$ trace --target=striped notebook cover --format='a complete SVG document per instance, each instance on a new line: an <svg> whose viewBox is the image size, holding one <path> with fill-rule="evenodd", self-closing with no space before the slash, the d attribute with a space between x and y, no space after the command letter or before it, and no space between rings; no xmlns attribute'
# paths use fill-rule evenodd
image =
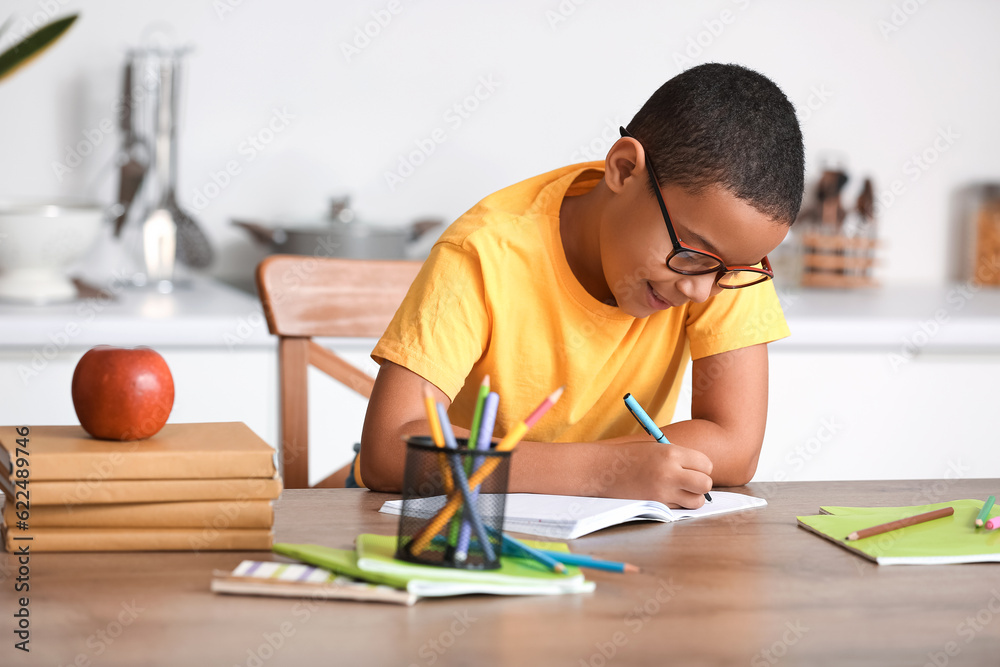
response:
<svg viewBox="0 0 1000 667"><path fill-rule="evenodd" d="M230 573L216 571L211 584L211 591L219 593L271 596L370 601L412 605L420 597L407 591L361 581L333 573L329 570L298 563L244 560Z"/></svg>

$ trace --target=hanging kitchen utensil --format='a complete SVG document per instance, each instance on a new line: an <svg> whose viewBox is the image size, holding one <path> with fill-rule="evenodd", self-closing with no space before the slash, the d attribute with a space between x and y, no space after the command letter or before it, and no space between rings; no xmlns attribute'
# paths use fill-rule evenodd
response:
<svg viewBox="0 0 1000 667"><path fill-rule="evenodd" d="M172 63L172 74L169 95L170 101L169 156L169 179L163 205L171 212L176 227L177 259L191 268L207 268L213 260L213 253L209 240L194 219L182 209L176 200L175 190L177 179L177 131L178 107L177 100L180 90L179 82L181 65L180 59L176 58Z"/></svg>
<svg viewBox="0 0 1000 667"><path fill-rule="evenodd" d="M146 215L142 224L142 251L145 262L147 282L170 289L173 278L176 253L176 223L166 195L170 188L170 152L172 65L168 58L159 60L155 67L157 86L157 109L155 127L156 134L155 147L155 170L159 186L159 204Z"/></svg>
<svg viewBox="0 0 1000 667"><path fill-rule="evenodd" d="M149 155L145 144L138 138L133 122L133 99L132 94L134 63L130 54L124 69L123 104L119 125L123 135L122 162L120 174L118 202L114 210L116 216L114 220L114 236L119 237L123 226L127 218L131 205L148 169Z"/></svg>

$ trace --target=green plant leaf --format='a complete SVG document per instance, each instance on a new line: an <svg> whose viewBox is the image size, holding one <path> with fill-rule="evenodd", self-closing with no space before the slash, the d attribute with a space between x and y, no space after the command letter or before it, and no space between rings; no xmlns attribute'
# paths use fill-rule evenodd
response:
<svg viewBox="0 0 1000 667"><path fill-rule="evenodd" d="M20 42L10 47L0 55L0 80L8 76L32 58L37 56L56 41L73 23L79 16L74 14L52 22L44 26L26 37Z"/></svg>

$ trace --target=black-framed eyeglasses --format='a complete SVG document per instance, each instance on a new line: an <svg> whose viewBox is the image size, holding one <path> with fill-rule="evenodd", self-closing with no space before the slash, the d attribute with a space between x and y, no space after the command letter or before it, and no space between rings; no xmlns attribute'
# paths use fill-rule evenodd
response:
<svg viewBox="0 0 1000 667"><path fill-rule="evenodd" d="M645 164L672 243L672 252L666 257L666 265L674 272L685 275L703 275L718 272L717 284L724 289L737 289L757 284L773 278L773 270L766 255L757 266L727 266L720 257L710 252L693 248L680 241L675 232L662 196L652 163L647 152ZM621 136L635 139L624 127L620 127Z"/></svg>

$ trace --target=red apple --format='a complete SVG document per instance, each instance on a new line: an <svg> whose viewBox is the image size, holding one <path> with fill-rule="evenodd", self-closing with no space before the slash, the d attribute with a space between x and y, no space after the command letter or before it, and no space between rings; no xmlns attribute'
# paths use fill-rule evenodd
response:
<svg viewBox="0 0 1000 667"><path fill-rule="evenodd" d="M149 438L161 430L168 418L174 402L174 384L170 370L162 356L148 347L124 348L100 345L86 352L77 364L72 381L72 398L77 415L83 428L95 438L125 441Z"/></svg>

